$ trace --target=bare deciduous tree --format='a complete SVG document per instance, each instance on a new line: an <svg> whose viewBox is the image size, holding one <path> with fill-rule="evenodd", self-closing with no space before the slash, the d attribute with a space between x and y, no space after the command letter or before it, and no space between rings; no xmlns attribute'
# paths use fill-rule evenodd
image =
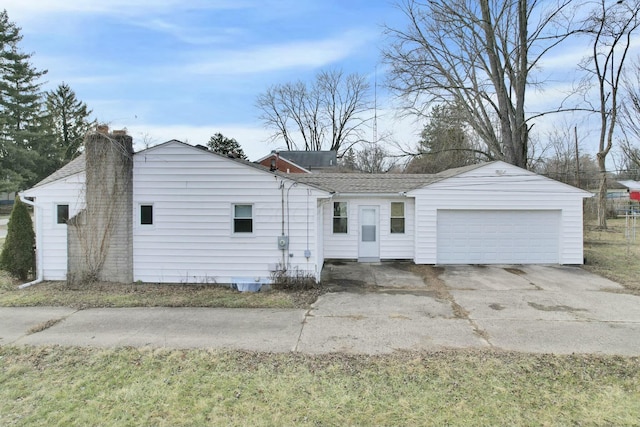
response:
<svg viewBox="0 0 640 427"><path fill-rule="evenodd" d="M623 89L625 93L624 100L621 104L620 116L621 118L621 126L624 136L620 143L621 155L619 172L624 172L625 178L632 179L638 179L640 176L640 148L635 144L631 142L631 139L640 140L640 59L636 59L632 64L630 69L623 77Z"/></svg>
<svg viewBox="0 0 640 427"><path fill-rule="evenodd" d="M626 138L620 140L620 152L616 159L614 156L614 163L616 167L616 175L618 179L623 179L640 180L640 149L638 146L634 145Z"/></svg>
<svg viewBox="0 0 640 427"><path fill-rule="evenodd" d="M313 83L308 85L301 81L275 85L257 97L256 105L261 111L260 118L266 127L273 129L272 140L283 140L288 150L301 150L314 151L326 149L337 151L339 157L348 149L363 140L363 134L366 123L370 120L369 86L364 77L358 74L345 75L341 70L321 71Z"/></svg>
<svg viewBox="0 0 640 427"><path fill-rule="evenodd" d="M361 172L374 174L375 173L387 173L395 166L396 162L383 147L374 143L368 143L361 150L356 153L355 168Z"/></svg>
<svg viewBox="0 0 640 427"><path fill-rule="evenodd" d="M566 123L563 125L557 126L544 137L547 142L544 155L540 160L535 170L537 172L559 181L582 188L592 188L593 184L598 182L598 168L594 158L582 150L582 142L585 137L579 138L578 126Z"/></svg>
<svg viewBox="0 0 640 427"><path fill-rule="evenodd" d="M606 213L607 179L606 159L613 146L614 134L618 118L618 113L620 108L618 96L628 52L631 46L632 35L640 25L640 4L639 0L617 1L598 0L585 21L583 31L592 38L591 53L580 65L587 73L590 78L594 78L597 87L598 101L594 109L600 115L600 131L597 158L600 174L600 184L598 194L598 227L607 229Z"/></svg>
<svg viewBox="0 0 640 427"><path fill-rule="evenodd" d="M399 6L410 22L406 30L386 28L394 44L384 52L385 61L390 65L390 87L409 101L408 110L422 115L432 103L450 102L462 106L466 121L486 144L486 150L493 158L500 159L521 167L527 167L528 121L536 116L527 116L525 109L526 88L534 82L530 74L546 53L570 35L570 0L560 0L546 11L543 3L536 0L404 0Z"/></svg>

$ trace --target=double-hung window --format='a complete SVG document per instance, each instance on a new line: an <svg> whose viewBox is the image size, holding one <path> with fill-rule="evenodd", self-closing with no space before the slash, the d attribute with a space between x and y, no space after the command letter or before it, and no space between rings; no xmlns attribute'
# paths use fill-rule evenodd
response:
<svg viewBox="0 0 640 427"><path fill-rule="evenodd" d="M233 204L233 233L253 233L253 206L250 204Z"/></svg>
<svg viewBox="0 0 640 427"><path fill-rule="evenodd" d="M347 206L347 202L334 202L333 209L333 234L346 234L348 230L348 221Z"/></svg>
<svg viewBox="0 0 640 427"><path fill-rule="evenodd" d="M405 233L405 206L404 202L391 202L390 228L390 233L395 234L401 234Z"/></svg>

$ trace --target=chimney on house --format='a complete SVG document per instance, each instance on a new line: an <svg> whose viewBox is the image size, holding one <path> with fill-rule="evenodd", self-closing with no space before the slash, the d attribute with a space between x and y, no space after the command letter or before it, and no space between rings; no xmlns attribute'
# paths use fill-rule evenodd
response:
<svg viewBox="0 0 640 427"><path fill-rule="evenodd" d="M114 131L110 134L104 132L109 127L103 126L85 137L85 207L82 220L73 221L68 230L68 270L69 276L78 280L92 279L101 281L131 283L133 279L133 257L132 242L133 208L132 204L133 174L133 141L126 130Z"/></svg>

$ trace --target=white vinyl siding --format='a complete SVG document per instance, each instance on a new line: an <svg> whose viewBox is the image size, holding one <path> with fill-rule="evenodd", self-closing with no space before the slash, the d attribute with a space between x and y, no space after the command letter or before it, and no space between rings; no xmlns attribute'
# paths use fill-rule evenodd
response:
<svg viewBox="0 0 640 427"><path fill-rule="evenodd" d="M331 219L324 222L324 229L323 238L325 259L358 259L359 221L359 206L379 206L380 259L414 259L414 200L410 198L388 198L371 196L371 198L365 197L334 197L332 202L347 202L348 208L348 232L344 234L333 234ZM404 203L405 215L405 233L390 233L391 201ZM333 219L333 203L324 203L324 218Z"/></svg>
<svg viewBox="0 0 640 427"><path fill-rule="evenodd" d="M84 206L84 173L78 173L50 183L25 191L24 196L29 197L34 197L38 207L35 211L34 226L36 233L41 231L42 235L36 240L41 242L43 276L45 280L66 280L67 276L67 225L58 223L58 206L68 205L68 218L75 216Z"/></svg>
<svg viewBox="0 0 640 427"><path fill-rule="evenodd" d="M234 278L268 281L270 277L270 267L283 260L283 252L277 248L277 237L282 234L282 196L285 196L284 233L289 235L289 248L285 258L290 262L290 268L308 272L319 278L321 264L316 249L316 227L317 199L327 194L310 188L303 185L292 186L292 181L284 179L284 192L280 187L282 178L234 160L179 143L170 142L138 153L134 156L134 177L133 200L137 203L153 200L154 212L154 228L134 227L133 251L134 255L134 279L146 282L191 283L205 282L228 283ZM247 201L251 201L252 233L233 233L233 205L248 205ZM310 258L305 257L305 249L310 249Z"/></svg>
<svg viewBox="0 0 640 427"><path fill-rule="evenodd" d="M525 211L559 211L558 238L558 264L583 264L582 200L589 195L582 190L566 185L502 162L495 162L476 169L410 192L416 201L416 214L419 219L416 228L415 262L419 264L436 264L438 249L438 211L446 210Z"/></svg>

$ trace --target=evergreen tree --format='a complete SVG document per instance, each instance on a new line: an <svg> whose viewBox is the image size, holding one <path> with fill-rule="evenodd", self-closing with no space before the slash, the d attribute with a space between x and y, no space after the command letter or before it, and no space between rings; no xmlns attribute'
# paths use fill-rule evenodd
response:
<svg viewBox="0 0 640 427"><path fill-rule="evenodd" d="M35 255L34 251L35 239L35 235L31 218L26 205L17 197L8 223L7 236L4 245L0 254L0 267L14 276L22 280L26 280L31 273L35 271Z"/></svg>
<svg viewBox="0 0 640 427"><path fill-rule="evenodd" d="M455 105L442 104L434 106L431 112L431 118L428 124L423 129L418 147L418 155L412 159L407 168L408 173L437 173L448 169L477 163L479 151L474 148L469 139L462 116Z"/></svg>
<svg viewBox="0 0 640 427"><path fill-rule="evenodd" d="M38 171L40 151L48 147L51 141L46 138L47 128L42 105L41 85L38 81L47 71L36 70L29 61L32 55L22 53L17 46L22 38L19 27L9 20L6 9L0 13L0 172L0 191L15 191L33 184L40 178Z"/></svg>
<svg viewBox="0 0 640 427"><path fill-rule="evenodd" d="M75 92L64 82L55 89L47 93L46 103L47 117L50 122L55 140L55 147L57 156L53 171L77 156L85 135L95 123L95 121L89 121L89 117L92 112L85 103L77 99Z"/></svg>
<svg viewBox="0 0 640 427"><path fill-rule="evenodd" d="M210 139L206 145L213 151L225 155L233 155L238 158L244 159L246 160L247 158L240 145L235 139L226 137L220 133L215 133Z"/></svg>
<svg viewBox="0 0 640 427"><path fill-rule="evenodd" d="M357 166L357 162L356 155L353 148L349 148L342 157L339 161L339 165L342 170L347 171L357 171L358 167Z"/></svg>

